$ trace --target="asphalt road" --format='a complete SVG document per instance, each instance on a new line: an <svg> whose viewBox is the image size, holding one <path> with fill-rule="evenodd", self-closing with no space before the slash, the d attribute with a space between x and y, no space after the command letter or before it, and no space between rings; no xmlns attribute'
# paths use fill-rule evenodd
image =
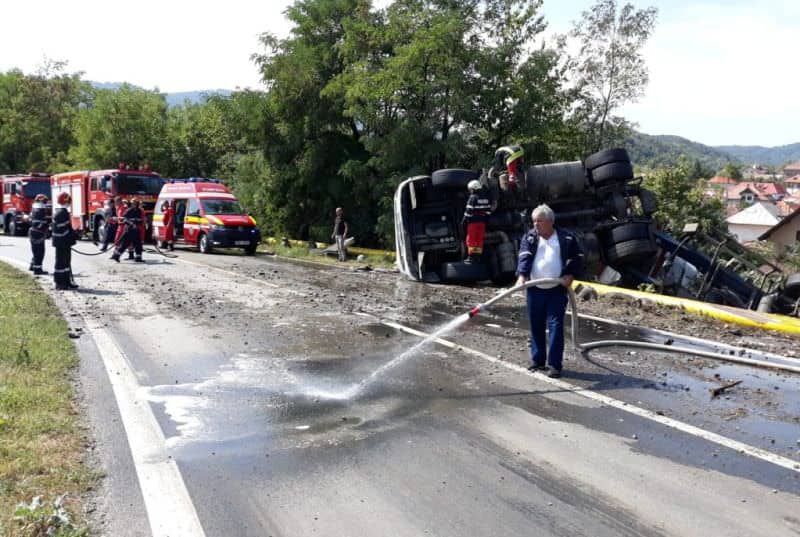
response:
<svg viewBox="0 0 800 537"><path fill-rule="evenodd" d="M796 377L659 355L610 349L586 359L569 354L560 383L523 372L527 355L525 321L518 299L441 336L469 348L453 349L435 343L407 353L420 339L397 326L430 332L492 294L488 289L459 289L410 283L391 273L316 268L269 258L179 251L176 260L145 253L147 264L113 263L105 256L74 256L73 265L80 291L53 293L72 327L83 334L76 340L82 357L79 384L86 417L95 438L91 460L109 474L93 503L98 533L113 535L304 536L437 536L800 535L800 396ZM0 237L0 259L22 267L30 258L25 238ZM718 378L743 378L747 389L710 401L707 389ZM630 328L583 323L583 338ZM405 352L404 360L367 382L359 383ZM44 266L52 268L53 251L48 247ZM78 243L77 249L95 251L90 243ZM40 278L49 291L53 280Z"/></svg>

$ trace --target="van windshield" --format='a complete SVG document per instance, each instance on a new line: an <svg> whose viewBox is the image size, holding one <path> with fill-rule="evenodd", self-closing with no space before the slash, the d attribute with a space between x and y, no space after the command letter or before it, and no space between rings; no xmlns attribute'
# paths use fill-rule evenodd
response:
<svg viewBox="0 0 800 537"><path fill-rule="evenodd" d="M33 199L37 194L42 194L50 198L51 196L51 185L49 181L26 181L22 183L23 187L24 196L29 199Z"/></svg>
<svg viewBox="0 0 800 537"><path fill-rule="evenodd" d="M217 215L243 215L244 211L238 201L226 199L202 199L201 203L206 214Z"/></svg>
<svg viewBox="0 0 800 537"><path fill-rule="evenodd" d="M121 175L116 175L116 194L129 194L152 195L158 195L164 183L163 179L159 177L151 176Z"/></svg>

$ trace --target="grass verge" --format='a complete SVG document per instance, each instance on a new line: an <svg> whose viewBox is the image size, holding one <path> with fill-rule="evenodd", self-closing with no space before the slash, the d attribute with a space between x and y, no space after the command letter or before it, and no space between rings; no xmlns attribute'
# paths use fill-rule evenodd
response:
<svg viewBox="0 0 800 537"><path fill-rule="evenodd" d="M68 326L51 299L29 275L0 262L0 534L7 536L49 535L68 536L87 535L88 531L82 527L81 495L92 488L99 477L84 462L85 433L79 424L72 380L78 361L77 353L68 335ZM18 504L25 504L26 508L18 508Z"/></svg>
<svg viewBox="0 0 800 537"><path fill-rule="evenodd" d="M393 254L365 254L363 261L357 261L355 256L351 253L346 262L338 262L336 255L321 255L316 251L309 250L307 246L294 245L288 246L284 246L275 240L267 244L263 244L259 247L259 251L269 251L279 256L300 259L305 259L319 263L342 266L363 267L361 266L368 265L374 268L378 268L391 269L395 267L395 263Z"/></svg>

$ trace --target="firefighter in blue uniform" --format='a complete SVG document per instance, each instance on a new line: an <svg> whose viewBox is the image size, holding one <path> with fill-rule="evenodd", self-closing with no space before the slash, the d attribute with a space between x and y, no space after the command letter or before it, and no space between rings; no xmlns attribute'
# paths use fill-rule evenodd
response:
<svg viewBox="0 0 800 537"><path fill-rule="evenodd" d="M486 223L491 211L491 206L488 194L479 180L473 180L468 183L468 187L470 194L466 206L463 221L467 225L466 236L466 242L468 258L464 261L468 263L478 262L483 253L483 249Z"/></svg>
<svg viewBox="0 0 800 537"><path fill-rule="evenodd" d="M140 206L140 202L137 198L131 199L131 206L125 211L121 225L124 226L124 231L120 242L117 246L111 259L119 263L121 254L131 245L134 249L136 262L144 262L142 258L142 230L145 220L145 215Z"/></svg>
<svg viewBox="0 0 800 537"><path fill-rule="evenodd" d="M54 284L57 290L65 290L78 288L73 279L71 267L71 247L76 243L76 236L71 226L69 208L71 197L68 193L62 192L57 199L57 206L54 210L52 222L52 244L55 249Z"/></svg>
<svg viewBox="0 0 800 537"><path fill-rule="evenodd" d="M45 251L45 243L50 224L46 206L48 199L44 194L37 194L32 207L29 233L29 237L32 253L32 259L29 269L36 275L44 275L49 273L42 268Z"/></svg>

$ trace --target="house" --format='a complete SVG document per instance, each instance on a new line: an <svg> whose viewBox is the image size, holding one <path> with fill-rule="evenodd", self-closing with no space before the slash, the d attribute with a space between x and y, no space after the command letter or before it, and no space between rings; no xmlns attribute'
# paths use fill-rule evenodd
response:
<svg viewBox="0 0 800 537"><path fill-rule="evenodd" d="M784 167L784 171L783 173L785 178L789 178L800 174L800 161L798 161L793 163L789 164Z"/></svg>
<svg viewBox="0 0 800 537"><path fill-rule="evenodd" d="M739 242L745 243L757 240L758 238L781 220L777 206L773 204L757 201L750 206L728 217L726 220L729 232L735 236Z"/></svg>
<svg viewBox="0 0 800 537"><path fill-rule="evenodd" d="M791 247L800 241L800 206L794 211L786 216L773 226L759 236L758 240L766 240L774 244L776 256L784 253L786 249Z"/></svg>
<svg viewBox="0 0 800 537"><path fill-rule="evenodd" d="M739 207L753 204L757 201L765 202L773 204L784 198L788 194L783 184L779 183L763 182L742 182L731 185L726 185L725 190L725 201L727 207Z"/></svg>
<svg viewBox="0 0 800 537"><path fill-rule="evenodd" d="M788 196L776 203L779 210L779 215L782 217L787 216L800 206L800 196Z"/></svg>
<svg viewBox="0 0 800 537"><path fill-rule="evenodd" d="M784 181L784 185L788 193L792 195L800 195L800 175L797 175L790 177Z"/></svg>
<svg viewBox="0 0 800 537"><path fill-rule="evenodd" d="M735 184L739 182L734 179L729 177L721 176L715 176L708 180L708 183L714 185L722 185Z"/></svg>

